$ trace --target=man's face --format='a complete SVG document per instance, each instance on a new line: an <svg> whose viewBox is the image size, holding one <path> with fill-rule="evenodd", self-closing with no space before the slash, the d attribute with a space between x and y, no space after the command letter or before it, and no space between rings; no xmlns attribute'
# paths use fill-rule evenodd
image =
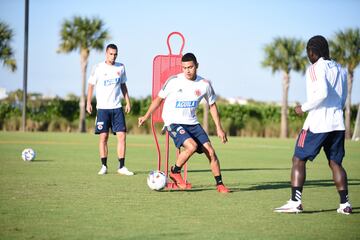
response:
<svg viewBox="0 0 360 240"><path fill-rule="evenodd" d="M195 80L196 78L197 69L197 65L192 61L187 61L189 62L182 62L182 69L185 76L188 80Z"/></svg>
<svg viewBox="0 0 360 240"><path fill-rule="evenodd" d="M309 60L313 65L316 61L317 63L317 60L320 58L315 54L314 53L314 52L310 50L307 50L307 55L309 59Z"/></svg>
<svg viewBox="0 0 360 240"><path fill-rule="evenodd" d="M114 64L117 57L117 51L116 49L108 48L106 52L106 63L109 64L113 65Z"/></svg>

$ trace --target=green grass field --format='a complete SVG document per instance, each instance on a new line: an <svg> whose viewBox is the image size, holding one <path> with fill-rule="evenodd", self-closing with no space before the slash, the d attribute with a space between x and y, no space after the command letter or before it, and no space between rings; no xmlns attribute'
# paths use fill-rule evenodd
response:
<svg viewBox="0 0 360 240"><path fill-rule="evenodd" d="M350 197L353 207L354 214L347 216L336 214L339 198L323 153L312 163L308 163L307 180L303 193L304 214L285 214L273 213L273 209L285 203L290 198L290 186L289 182L292 152L295 140L247 138L230 138L228 143L224 145L216 138L211 138L220 159L224 183L234 191L229 194L224 195L216 192L213 178L204 155L196 155L189 161L189 179L194 188L187 191L152 191L147 187L146 178L149 171L156 168L156 153L153 142L152 136L136 135L128 135L126 164L129 169L135 171L136 175L131 177L117 175L116 170L118 163L115 155L116 137L110 137L108 166L110 171L105 177L96 175L101 165L98 156L98 137L92 134L36 133L0 132L0 239L253 239L360 239L360 142L346 142L346 154L344 165L348 173ZM24 162L21 158L21 151L28 146L36 150L37 158L32 162ZM175 161L172 154L171 165Z"/></svg>

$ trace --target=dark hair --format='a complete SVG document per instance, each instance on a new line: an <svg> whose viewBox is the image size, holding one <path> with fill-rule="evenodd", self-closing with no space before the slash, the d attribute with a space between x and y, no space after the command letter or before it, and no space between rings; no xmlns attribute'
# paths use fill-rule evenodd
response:
<svg viewBox="0 0 360 240"><path fill-rule="evenodd" d="M330 58L329 53L329 46L327 41L324 37L320 35L317 35L311 38L310 38L307 44L307 48L306 46L307 51L311 51L312 52L320 58L321 57L322 57L327 60L331 59Z"/></svg>
<svg viewBox="0 0 360 240"><path fill-rule="evenodd" d="M106 48L106 52L109 48L113 49L118 50L116 45L114 44L108 44Z"/></svg>
<svg viewBox="0 0 360 240"><path fill-rule="evenodd" d="M198 63L196 58L194 54L192 53L186 53L186 54L182 56L182 62L186 62L193 61L196 66Z"/></svg>

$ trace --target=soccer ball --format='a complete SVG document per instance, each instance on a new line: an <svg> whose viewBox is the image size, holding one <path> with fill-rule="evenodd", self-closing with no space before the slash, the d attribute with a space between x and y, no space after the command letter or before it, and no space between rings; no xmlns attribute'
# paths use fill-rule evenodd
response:
<svg viewBox="0 0 360 240"><path fill-rule="evenodd" d="M147 178L147 183L150 189L152 190L156 190L158 191L163 189L164 188L165 188L167 182L167 178L164 172L156 170L150 172Z"/></svg>
<svg viewBox="0 0 360 240"><path fill-rule="evenodd" d="M22 151L22 155L21 155L23 160L26 161L31 161L35 159L36 155L35 151L34 150L30 148L27 148Z"/></svg>

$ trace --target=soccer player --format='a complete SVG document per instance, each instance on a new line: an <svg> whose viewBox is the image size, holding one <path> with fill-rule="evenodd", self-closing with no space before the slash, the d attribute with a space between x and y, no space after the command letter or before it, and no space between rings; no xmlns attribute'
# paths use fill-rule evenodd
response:
<svg viewBox="0 0 360 240"><path fill-rule="evenodd" d="M121 63L115 62L118 52L117 46L114 44L109 44L106 48L106 57L105 61L99 63L93 67L91 74L88 80L88 86L87 105L86 109L88 113L92 112L91 100L94 89L96 90L97 112L95 130L95 134L100 134L99 151L102 165L98 174L102 175L107 173L108 140L110 128L117 137L117 154L119 162L119 167L117 171L120 174L130 176L135 174L129 171L125 166L126 136L126 127L124 114L121 102L121 92L126 102L125 112L129 113L131 109L131 105L126 83L127 79L125 70L125 66Z"/></svg>
<svg viewBox="0 0 360 240"><path fill-rule="evenodd" d="M162 116L164 123L166 129L173 140L177 148L183 147L184 148L177 157L175 165L171 169L169 176L177 185L181 189L186 189L186 184L181 175L181 169L191 156L196 152L205 154L209 160L212 172L215 178L218 192L224 193L228 193L229 189L224 186L222 179L220 168L219 161L214 149L211 144L208 136L199 123L196 116L196 111L202 98L204 98L210 104L210 112L216 126L217 134L223 143L227 143L227 138L221 124L219 115L215 101L216 96L210 82L197 75L198 63L195 55L191 53L187 53L182 58L182 69L183 73L170 77L159 92L157 97L153 100L145 115L137 119L140 127L160 105L164 101Z"/></svg>
<svg viewBox="0 0 360 240"><path fill-rule="evenodd" d="M302 191L306 176L306 164L307 160L313 160L323 148L327 158L329 166L332 172L334 182L340 197L340 206L336 212L348 215L352 213L352 208L349 201L348 192L347 175L345 170L342 165L342 161L345 154L344 146L345 130L343 115L343 109L346 101L347 91L346 73L339 64L329 58L329 49L327 40L322 36L314 36L308 41L306 49L308 57L311 63L306 72L306 78L307 100L304 104L295 107L295 112L299 115L309 112L296 142L294 154L292 161L291 180L291 199L284 205L274 210L276 212L284 212L297 213L303 211L302 200Z"/></svg>

